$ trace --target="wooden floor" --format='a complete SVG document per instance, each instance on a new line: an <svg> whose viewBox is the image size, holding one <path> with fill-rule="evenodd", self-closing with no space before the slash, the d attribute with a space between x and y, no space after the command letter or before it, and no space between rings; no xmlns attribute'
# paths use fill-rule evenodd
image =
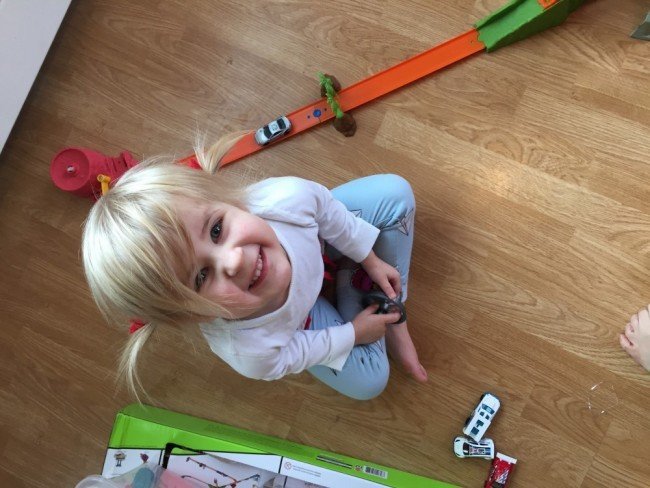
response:
<svg viewBox="0 0 650 488"><path fill-rule="evenodd" d="M512 487L650 487L650 377L619 349L617 336L633 311L650 302L650 44L627 37L645 16L649 3L641 0L587 1L565 24L490 54L481 54L355 111L358 134L348 140L326 125L226 168L244 181L291 173L332 186L369 173L396 172L411 181L419 204L409 300L410 326L431 381L422 387L395 370L383 396L364 404L338 396L305 374L270 383L243 379L217 359L199 339L163 335L147 350L142 365L144 383L158 406L354 456L467 487L483 486L489 461L455 459L450 444L483 391L499 395L504 407L488 433L500 451L520 459ZM114 155L127 148L139 157L163 153L189 154L197 127L215 137L227 131L253 128L318 98L317 71L332 73L346 86L463 32L506 0L293 1L77 0L72 5L0 160L0 487L71 486L86 475L99 472L115 412L133 400L115 385L115 357L128 333L104 325L87 291L79 259L80 231L91 202L58 191L49 180L49 159L65 145L87 146ZM597 397L588 409L590 387L599 384Z"/></svg>

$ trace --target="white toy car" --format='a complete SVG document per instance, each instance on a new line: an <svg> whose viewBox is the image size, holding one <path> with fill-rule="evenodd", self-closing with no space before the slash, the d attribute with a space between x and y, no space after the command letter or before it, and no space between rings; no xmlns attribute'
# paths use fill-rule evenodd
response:
<svg viewBox="0 0 650 488"><path fill-rule="evenodd" d="M480 442L476 442L466 437L458 436L454 440L454 452L457 457L462 458L474 458L493 459L495 454L494 442L490 439L484 438Z"/></svg>
<svg viewBox="0 0 650 488"><path fill-rule="evenodd" d="M498 398L489 393L485 393L481 398L477 407L466 421L462 432L478 443L485 433L491 422L494 416L500 408L500 402Z"/></svg>
<svg viewBox="0 0 650 488"><path fill-rule="evenodd" d="M255 132L255 140L258 144L263 146L287 133L291 128L291 123L286 116L281 116L262 127Z"/></svg>

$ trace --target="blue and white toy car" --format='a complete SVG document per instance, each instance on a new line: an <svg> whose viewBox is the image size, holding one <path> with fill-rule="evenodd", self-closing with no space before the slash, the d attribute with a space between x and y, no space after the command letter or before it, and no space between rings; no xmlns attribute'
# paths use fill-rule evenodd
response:
<svg viewBox="0 0 650 488"><path fill-rule="evenodd" d="M255 140L258 144L263 146L287 133L291 128L291 123L286 116L281 116L262 127L255 132Z"/></svg>
<svg viewBox="0 0 650 488"><path fill-rule="evenodd" d="M467 419L462 432L478 443L482 439L494 416L500 408L500 402L497 397L489 393L485 393L481 398L478 405L471 415Z"/></svg>
<svg viewBox="0 0 650 488"><path fill-rule="evenodd" d="M454 440L454 452L457 457L462 458L474 458L493 459L495 455L495 449L494 442L490 439L485 438L478 442L476 442L466 437L458 436Z"/></svg>

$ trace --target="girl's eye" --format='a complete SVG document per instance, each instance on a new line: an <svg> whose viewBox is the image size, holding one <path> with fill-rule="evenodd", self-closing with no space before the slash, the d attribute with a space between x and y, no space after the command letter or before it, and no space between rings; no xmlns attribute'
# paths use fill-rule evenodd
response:
<svg viewBox="0 0 650 488"><path fill-rule="evenodd" d="M220 219L211 227L210 232L210 237L212 241L216 241L219 239L222 229L222 223L223 223L222 219Z"/></svg>
<svg viewBox="0 0 650 488"><path fill-rule="evenodd" d="M205 281L207 274L207 268L202 268L195 279L195 288L198 292Z"/></svg>

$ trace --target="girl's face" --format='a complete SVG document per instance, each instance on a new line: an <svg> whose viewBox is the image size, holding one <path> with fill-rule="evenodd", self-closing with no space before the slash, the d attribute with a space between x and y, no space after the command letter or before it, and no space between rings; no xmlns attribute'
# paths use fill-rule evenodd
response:
<svg viewBox="0 0 650 488"><path fill-rule="evenodd" d="M202 296L222 306L232 314L232 319L252 318L267 314L281 307L287 298L291 277L291 265L285 252L272 228L262 219L234 206L220 203L211 204L191 199L180 199L177 206L178 214L190 237L197 265L194 269L181 270L179 275L184 282Z"/></svg>

